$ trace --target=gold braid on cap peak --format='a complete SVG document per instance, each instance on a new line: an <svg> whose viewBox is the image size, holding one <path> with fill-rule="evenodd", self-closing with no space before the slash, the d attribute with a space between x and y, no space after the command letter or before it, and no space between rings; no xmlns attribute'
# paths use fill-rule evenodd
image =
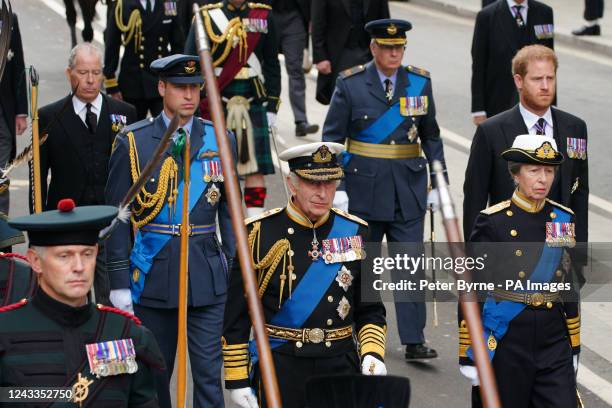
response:
<svg viewBox="0 0 612 408"><path fill-rule="evenodd" d="M236 44L240 47L239 61L246 62L246 56L248 51L247 34L240 17L236 17L230 20L226 28L222 34L217 35L214 31L208 9L201 9L201 13L203 17L206 31L212 43L211 54L213 56L221 44L225 43L223 51L219 57L215 60L213 60L213 66L217 67L225 61Z"/></svg>
<svg viewBox="0 0 612 408"><path fill-rule="evenodd" d="M170 211L172 211L178 194L177 184L178 176L178 166L172 157L168 157L164 161L161 167L158 179L157 188L153 194L149 192L143 187L136 196L136 202L133 204L131 221L136 228L139 228L153 220L159 213L165 202L165 199L168 194L168 202ZM136 182L140 175L140 165L133 132L129 132L127 136L129 147L130 168L132 183ZM144 217L137 220L136 217L140 216L148 209L152 209L150 213Z"/></svg>
<svg viewBox="0 0 612 408"><path fill-rule="evenodd" d="M122 41L122 45L125 46L134 38L134 43L135 51L137 52L141 44L142 36L142 18L139 9L134 9L130 14L127 25L123 25L123 0L117 0L115 11L115 21L117 28L121 31L123 36Z"/></svg>
<svg viewBox="0 0 612 408"><path fill-rule="evenodd" d="M253 227L248 236L248 244L252 254L254 263L254 267L258 272L258 284L259 288L258 292L260 299L265 292L269 283L281 260L284 262L279 276L280 282L279 303L278 307L281 307L285 282L288 280L289 298L291 298L292 292L292 275L294 270L293 261L293 252L289 240L284 238L275 242L263 258L260 258L260 243L261 221L253 222ZM288 277L286 272L290 272Z"/></svg>

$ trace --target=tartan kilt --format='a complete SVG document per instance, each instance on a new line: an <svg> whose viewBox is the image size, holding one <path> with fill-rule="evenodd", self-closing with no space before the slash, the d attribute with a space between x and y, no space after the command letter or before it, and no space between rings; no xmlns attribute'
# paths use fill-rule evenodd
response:
<svg viewBox="0 0 612 408"><path fill-rule="evenodd" d="M249 107L249 116L251 120L253 128L253 136L255 148L255 154L258 170L257 174L274 174L275 172L271 154L270 139L270 133L268 127L267 114L267 108L263 104L263 100L258 100L256 95L253 91L252 81L248 80L234 80L222 90L222 97L229 99L233 96L239 95L248 99L253 98ZM224 113L227 118L227 112L226 103L224 100Z"/></svg>

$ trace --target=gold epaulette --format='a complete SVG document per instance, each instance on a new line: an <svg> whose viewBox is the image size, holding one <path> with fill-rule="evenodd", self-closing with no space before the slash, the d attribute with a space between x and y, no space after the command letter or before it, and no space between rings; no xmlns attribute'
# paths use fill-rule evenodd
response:
<svg viewBox="0 0 612 408"><path fill-rule="evenodd" d="M272 10L272 7L269 5L261 3L256 3L251 2L247 3L248 7L252 9L256 8Z"/></svg>
<svg viewBox="0 0 612 408"><path fill-rule="evenodd" d="M505 209L509 207L511 202L511 200L506 200L486 208L479 212L486 215L490 215L496 213Z"/></svg>
<svg viewBox="0 0 612 408"><path fill-rule="evenodd" d="M365 66L363 65L358 65L344 70L340 73L340 77L344 79L361 72L365 71Z"/></svg>
<svg viewBox="0 0 612 408"><path fill-rule="evenodd" d="M220 2L212 4L207 4L200 7L200 12L209 10L211 9L220 8L223 6L223 2Z"/></svg>
<svg viewBox="0 0 612 408"><path fill-rule="evenodd" d="M254 222L278 213L284 209L284 208L280 207L279 208L275 208L265 211L262 213L245 219L244 221L245 225L248 225Z"/></svg>
<svg viewBox="0 0 612 408"><path fill-rule="evenodd" d="M363 225L367 227L368 223L364 220L354 215L350 214L347 212L337 208L332 208L332 211L339 215L340 215L350 220L358 223Z"/></svg>
<svg viewBox="0 0 612 408"><path fill-rule="evenodd" d="M406 70L415 74L428 78L430 78L430 74L429 71L411 65L407 65L409 66L406 66Z"/></svg>
<svg viewBox="0 0 612 408"><path fill-rule="evenodd" d="M550 203L552 205L558 207L563 210L566 211L571 214L574 215L574 214L573 210L554 201L548 198L546 198L546 201Z"/></svg>

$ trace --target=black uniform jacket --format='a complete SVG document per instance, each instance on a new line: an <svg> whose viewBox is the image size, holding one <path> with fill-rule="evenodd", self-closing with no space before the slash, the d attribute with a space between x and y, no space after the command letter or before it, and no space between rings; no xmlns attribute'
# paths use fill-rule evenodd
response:
<svg viewBox="0 0 612 408"><path fill-rule="evenodd" d="M135 316L128 317L99 305L90 304L75 308L54 300L40 289L31 301L24 301L6 308L0 313L0 387L72 387L77 381L79 373L90 381L88 397L83 401L83 407L109 408L126 407L158 407L152 369L164 369L163 359L153 336L149 330L141 326ZM132 338L135 350L138 369L134 374L116 375L98 378L91 374L86 351L86 344L125 339Z"/></svg>
<svg viewBox="0 0 612 408"><path fill-rule="evenodd" d="M312 249L313 229L305 223L305 217L295 217L295 208L291 202L292 215L283 208L270 210L260 216L246 220L253 260L256 269L266 322L270 322L290 295L290 284L295 293L304 275L313 262L307 252ZM362 330L360 355L372 354L379 359L384 359L385 308L381 301L364 303L361 298L362 287L361 261L344 262L344 267L349 270L353 278L346 291L334 280L303 325L303 328L337 329L352 325L356 334ZM243 281L239 266L235 263L230 279L230 285L225 314L223 344L226 384L226 388L240 388L248 385L248 360L246 349L251 328L243 286ZM341 340L332 341L327 346L324 342L299 344L290 340L273 351L299 357L314 357L336 356L346 353L355 353L355 345L352 336ZM367 230L366 222L333 208L328 218L315 228L318 241L322 242L328 235L336 217L348 217L353 222L360 223L357 234L365 238ZM271 270L264 266L266 257L286 257L285 263L281 258L277 267ZM285 239L290 246L280 251L272 249L282 245ZM281 285L281 276L286 273L285 285ZM339 307L347 301L349 309ZM289 264L295 268L292 274ZM362 335L369 330L370 336Z"/></svg>
<svg viewBox="0 0 612 408"><path fill-rule="evenodd" d="M472 144L464 180L463 224L465 240L469 239L475 221L480 211L487 207L487 202L496 203L510 197L514 190L514 184L508 170L507 163L500 154L511 146L516 136L528 133L518 106L513 108L486 121L478 126ZM588 197L589 193L588 172L588 159L569 159L567 152L567 138L587 139L587 130L585 122L579 118L553 107L552 111L554 135L559 151L564 154L565 160L559 167L550 196L555 198L563 205L572 209L576 215L576 229L577 241L584 243L588 241Z"/></svg>
<svg viewBox="0 0 612 408"><path fill-rule="evenodd" d="M132 105L103 95L102 107L98 121L95 135L91 135L86 125L74 111L71 94L63 98L39 109L39 127L41 131L47 128L48 138L40 147L43 210L55 210L60 199L72 198L78 206L105 204L104 191L108 174L108 164L115 135L121 130L121 120L125 120L125 126L136 120L136 111ZM48 188L46 181L50 171L51 178ZM33 208L30 195L30 211ZM114 127L113 120L117 123Z"/></svg>
<svg viewBox="0 0 612 408"><path fill-rule="evenodd" d="M472 112L486 111L488 118L508 109L518 102L518 97L511 71L511 61L517 51L527 45L540 44L553 48L554 42L553 37L536 33L536 26L553 25L553 11L551 7L534 0L528 0L527 22L523 28L519 28L509 8L506 0L496 2L482 9L477 16L474 30L472 46L472 80L471 84L472 100Z"/></svg>
<svg viewBox="0 0 612 408"><path fill-rule="evenodd" d="M485 268L480 271L473 271L475 281L499 283L505 285L506 280L519 281L526 286L540 259L547 235L547 222L554 222L555 218L553 211L556 207L571 214L571 222L574 222L573 212L557 203L547 199L542 208L538 210L534 207L526 207L523 201L517 200L516 192L512 200L503 201L482 211L478 217L470 239L468 250L473 256L486 256L484 264ZM580 352L580 318L578 298L578 285L576 271L579 266L572 258L572 249L567 246L550 282L555 284L570 283L568 290L559 291L560 298L547 309L550 313L561 313L567 326L567 337L575 355ZM459 307L459 363L473 365L473 361L465 354L471 343L466 323ZM512 330L511 322L508 330Z"/></svg>

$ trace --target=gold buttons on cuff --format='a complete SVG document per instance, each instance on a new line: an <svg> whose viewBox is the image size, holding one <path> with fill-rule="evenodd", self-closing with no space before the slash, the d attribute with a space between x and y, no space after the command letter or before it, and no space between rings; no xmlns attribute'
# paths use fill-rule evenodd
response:
<svg viewBox="0 0 612 408"><path fill-rule="evenodd" d="M518 257L522 256L523 254L522 250L519 249L515 251L515 255Z"/></svg>
<svg viewBox="0 0 612 408"><path fill-rule="evenodd" d="M331 319L327 319L327 322L326 322L328 326L331 326L333 324L333 320Z"/></svg>
<svg viewBox="0 0 612 408"><path fill-rule="evenodd" d="M297 343L296 341L296 346L297 348L301 348L303 345L304 344L300 341L298 341Z"/></svg>
<svg viewBox="0 0 612 408"><path fill-rule="evenodd" d="M513 212L511 210L507 210L506 213L507 216L509 217L513 216Z"/></svg>
<svg viewBox="0 0 612 408"><path fill-rule="evenodd" d="M326 347L329 348L330 348L332 344L331 341L326 341L325 344Z"/></svg>
<svg viewBox="0 0 612 408"><path fill-rule="evenodd" d="M516 237L518 234L519 233L515 230L513 228L510 232L510 234L512 237Z"/></svg>
<svg viewBox="0 0 612 408"><path fill-rule="evenodd" d="M526 275L524 271L520 271L518 274L519 278L523 279L523 277L524 279Z"/></svg>
<svg viewBox="0 0 612 408"><path fill-rule="evenodd" d="M561 270L557 270L556 272L556 276L558 277L562 277L563 276L563 272Z"/></svg>
<svg viewBox="0 0 612 408"><path fill-rule="evenodd" d="M556 217L556 214L553 212L550 213L550 218L553 219L557 218Z"/></svg>
<svg viewBox="0 0 612 408"><path fill-rule="evenodd" d="M333 295L332 297L331 295L327 297L328 302L331 303L334 301Z"/></svg>

